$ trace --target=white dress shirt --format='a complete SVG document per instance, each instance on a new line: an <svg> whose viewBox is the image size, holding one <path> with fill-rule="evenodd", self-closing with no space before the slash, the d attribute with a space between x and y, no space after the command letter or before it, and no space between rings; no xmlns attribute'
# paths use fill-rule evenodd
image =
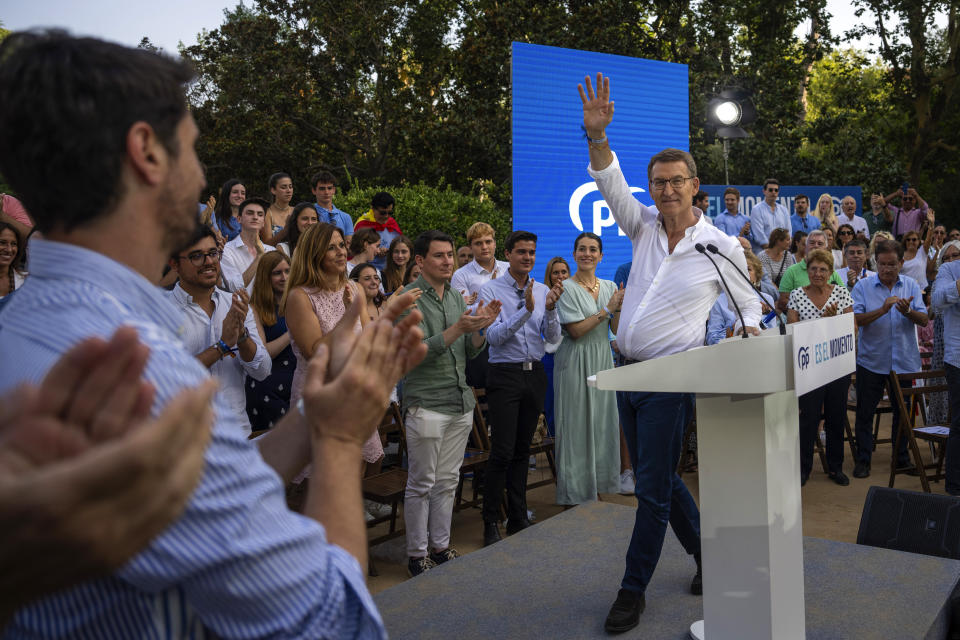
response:
<svg viewBox="0 0 960 640"><path fill-rule="evenodd" d="M239 234L233 239L225 244L221 261L221 269L224 281L231 291L236 291L243 287L243 274L254 260ZM276 250L273 246L263 244L264 253ZM247 288L248 293L252 293L254 279L252 278Z"/></svg>
<svg viewBox="0 0 960 640"><path fill-rule="evenodd" d="M870 233L866 220L861 216L855 214L851 219L845 213L841 211L840 215L837 215L838 225L848 224L853 227L855 236L858 233L862 232L869 241Z"/></svg>
<svg viewBox="0 0 960 640"><path fill-rule="evenodd" d="M667 235L660 217L638 201L631 192L614 153L613 163L599 172L588 167L588 173L594 178L618 225L631 239L633 246L633 263L627 284L616 341L622 354L633 360L646 360L679 352L703 345L707 319L713 305L723 290L720 280L709 259L695 250L695 244L713 244L738 265L743 272L747 272L746 258L739 241L705 222L703 214L699 216L695 225L685 230L685 235L669 254ZM747 326L758 327L761 315L759 299L745 279L723 258L711 255L721 270L742 312Z"/></svg>
<svg viewBox="0 0 960 640"><path fill-rule="evenodd" d="M210 367L210 371L220 382L219 393L226 404L235 410L238 417L246 429L246 435L250 434L251 428L245 408L246 403L244 387L245 374L260 382L271 374L272 362L260 338L253 315L252 310L248 309L245 324L249 337L256 345L256 353L250 362L244 361L236 351L235 357L224 357ZM231 306L233 295L215 287L211 296L214 304L214 311L211 318L178 283L168 295L174 303L185 312L180 336L186 350L195 355L216 344L220 339L223 322Z"/></svg>
<svg viewBox="0 0 960 640"><path fill-rule="evenodd" d="M483 285L490 281L496 273L496 279L505 276L509 267L509 263L504 261L495 260L495 265L493 271L487 271L474 260L455 271L451 279L451 287L455 290L461 292L466 292L466 297L479 292Z"/></svg>

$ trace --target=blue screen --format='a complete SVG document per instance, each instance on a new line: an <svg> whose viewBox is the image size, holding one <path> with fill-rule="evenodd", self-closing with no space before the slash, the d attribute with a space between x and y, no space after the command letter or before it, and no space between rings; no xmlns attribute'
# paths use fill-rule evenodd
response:
<svg viewBox="0 0 960 640"><path fill-rule="evenodd" d="M653 204L647 193L646 167L650 157L667 146L688 150L688 71L686 65L621 56L513 42L512 51L513 223L513 227L538 234L537 261L533 274L539 281L550 257L564 256L575 270L572 260L574 238L582 231L593 231L603 238L603 258L597 274L611 280L618 265L631 259L631 242L620 232L587 171L589 161L587 145L581 128L583 117L577 86L588 74L593 82L598 71L610 77L611 97L615 104L614 118L606 133L629 183L643 203Z"/></svg>

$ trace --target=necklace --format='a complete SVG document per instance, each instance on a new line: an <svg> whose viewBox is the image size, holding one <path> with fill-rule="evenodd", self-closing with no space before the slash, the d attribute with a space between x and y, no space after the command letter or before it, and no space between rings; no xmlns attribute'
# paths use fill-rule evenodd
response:
<svg viewBox="0 0 960 640"><path fill-rule="evenodd" d="M575 278L576 282L585 289L594 293L598 292L599 286L599 279L595 277L594 284L590 286L581 281L579 278Z"/></svg>

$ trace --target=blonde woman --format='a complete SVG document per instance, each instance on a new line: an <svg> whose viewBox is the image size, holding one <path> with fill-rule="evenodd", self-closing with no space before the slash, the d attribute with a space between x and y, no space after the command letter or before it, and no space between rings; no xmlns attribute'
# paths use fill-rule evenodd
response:
<svg viewBox="0 0 960 640"><path fill-rule="evenodd" d="M818 198L816 209L811 213L821 220L821 228L830 228L835 233L838 226L838 220L836 215L832 195L825 193Z"/></svg>

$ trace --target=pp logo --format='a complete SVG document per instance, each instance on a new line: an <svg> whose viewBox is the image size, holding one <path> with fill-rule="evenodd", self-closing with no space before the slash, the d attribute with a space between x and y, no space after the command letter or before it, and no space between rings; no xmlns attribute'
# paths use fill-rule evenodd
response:
<svg viewBox="0 0 960 640"><path fill-rule="evenodd" d="M583 199L589 194L598 190L596 183L592 181L581 185L572 194L569 201L569 213L571 221L578 231L584 231L580 210ZM607 203L603 199L592 202L592 232L601 236L603 228L615 226L615 221ZM636 187L630 187L631 193L643 193L644 189ZM618 227L618 235L625 236L626 234Z"/></svg>
<svg viewBox="0 0 960 640"><path fill-rule="evenodd" d="M809 365L810 358L809 351L809 347L801 347L798 351L797 358L798 356L798 364L801 370L805 370Z"/></svg>

